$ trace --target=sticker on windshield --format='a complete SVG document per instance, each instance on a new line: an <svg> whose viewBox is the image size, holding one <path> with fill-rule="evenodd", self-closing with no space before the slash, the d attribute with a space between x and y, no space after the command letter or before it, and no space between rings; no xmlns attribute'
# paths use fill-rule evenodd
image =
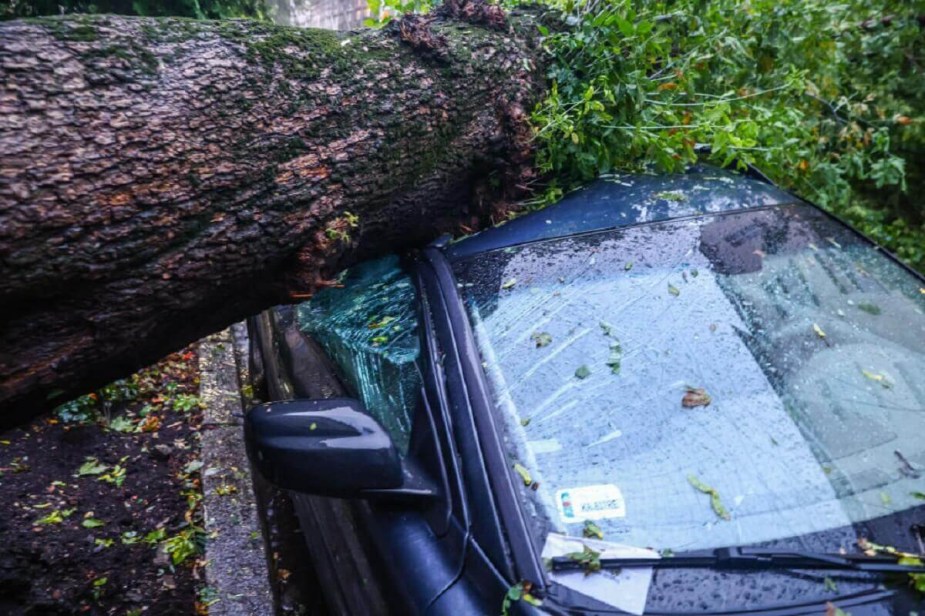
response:
<svg viewBox="0 0 925 616"><path fill-rule="evenodd" d="M577 523L586 520L595 520L611 518L622 518L626 516L625 502L622 493L616 485L610 484L601 484L560 490L556 494L556 502L560 516L565 523Z"/></svg>

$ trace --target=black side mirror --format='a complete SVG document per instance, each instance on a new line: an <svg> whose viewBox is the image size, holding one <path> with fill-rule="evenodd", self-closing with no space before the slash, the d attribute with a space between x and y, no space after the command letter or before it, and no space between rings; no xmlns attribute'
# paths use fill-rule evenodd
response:
<svg viewBox="0 0 925 616"><path fill-rule="evenodd" d="M337 398L320 400L302 400L271 402L255 406L247 414L245 424L247 447L252 463L266 479L282 488L315 495L342 497L364 497L364 492L387 491L400 488L408 482L400 457L388 434L377 421L367 414L359 402L351 399Z"/></svg>

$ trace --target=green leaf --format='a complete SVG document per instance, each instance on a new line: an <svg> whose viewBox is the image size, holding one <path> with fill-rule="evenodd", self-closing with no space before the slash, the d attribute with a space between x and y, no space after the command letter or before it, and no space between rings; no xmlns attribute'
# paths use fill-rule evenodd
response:
<svg viewBox="0 0 925 616"><path fill-rule="evenodd" d="M824 588L828 591L833 593L837 593L837 585L835 581L830 577L826 576L823 581L824 581Z"/></svg>
<svg viewBox="0 0 925 616"><path fill-rule="evenodd" d="M582 533L585 538L591 538L600 540L604 540L604 534L601 528L597 524L590 520L584 520L583 533Z"/></svg>
<svg viewBox="0 0 925 616"><path fill-rule="evenodd" d="M97 528L105 525L104 521L95 518L89 517L91 518L86 518L82 520L81 525L85 528Z"/></svg>
<svg viewBox="0 0 925 616"><path fill-rule="evenodd" d="M620 374L622 358L622 348L619 341L616 341L610 344L610 353L605 365L611 368L611 373L616 375Z"/></svg>
<svg viewBox="0 0 925 616"><path fill-rule="evenodd" d="M503 290L508 290L514 287L517 283L517 279L515 278L511 278L503 283L501 286L502 291Z"/></svg>
<svg viewBox="0 0 925 616"><path fill-rule="evenodd" d="M711 507L718 517L724 520L730 520L731 516L724 506L722 502L718 491L712 487L702 482L694 475L688 475L688 481L694 488L701 492L710 496Z"/></svg>
<svg viewBox="0 0 925 616"><path fill-rule="evenodd" d="M583 365L576 369L574 374L576 378L583 380L590 376L591 372L587 365Z"/></svg>
<svg viewBox="0 0 925 616"><path fill-rule="evenodd" d="M549 345L552 341L552 336L545 332L536 332L531 335L531 339L535 342L536 348L540 348Z"/></svg>
<svg viewBox="0 0 925 616"><path fill-rule="evenodd" d="M680 290L676 287L670 283L668 283L668 292L672 295L676 297L680 295Z"/></svg>
<svg viewBox="0 0 925 616"><path fill-rule="evenodd" d="M514 463L513 468L518 474L521 478L525 486L529 487L533 484L533 480L531 475L527 468L522 465L518 463Z"/></svg>
<svg viewBox="0 0 925 616"><path fill-rule="evenodd" d="M76 475L78 477L93 475L99 475L108 470L109 466L98 461L96 458L88 457L84 463L79 468Z"/></svg>

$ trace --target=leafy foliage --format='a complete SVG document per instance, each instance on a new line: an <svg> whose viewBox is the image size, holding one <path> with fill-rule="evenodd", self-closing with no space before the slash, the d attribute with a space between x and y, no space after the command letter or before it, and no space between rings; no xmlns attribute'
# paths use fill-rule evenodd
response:
<svg viewBox="0 0 925 616"><path fill-rule="evenodd" d="M925 156L925 87L922 23L912 4L896 1L759 0L745 4L734 0L627 1L548 0L562 10L569 27L553 32L541 28L550 60L550 93L533 112L541 169L554 175L563 188L610 170L637 170L649 165L672 172L698 159L698 144L710 146L709 159L721 165L753 163L779 183L841 215L915 265L925 270L925 231L922 206L901 195L908 192L907 174L913 165L920 174Z"/></svg>

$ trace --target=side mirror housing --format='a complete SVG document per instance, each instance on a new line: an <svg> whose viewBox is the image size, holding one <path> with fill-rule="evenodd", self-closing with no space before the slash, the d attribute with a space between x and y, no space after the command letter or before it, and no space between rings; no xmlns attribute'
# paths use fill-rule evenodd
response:
<svg viewBox="0 0 925 616"><path fill-rule="evenodd" d="M353 399L336 398L320 400L301 400L270 402L255 406L246 414L245 431L248 450L252 463L267 480L282 488L315 495L349 498L364 496L364 492L388 491L402 487L405 480L401 459L388 434L378 422L365 412L361 403Z"/></svg>

